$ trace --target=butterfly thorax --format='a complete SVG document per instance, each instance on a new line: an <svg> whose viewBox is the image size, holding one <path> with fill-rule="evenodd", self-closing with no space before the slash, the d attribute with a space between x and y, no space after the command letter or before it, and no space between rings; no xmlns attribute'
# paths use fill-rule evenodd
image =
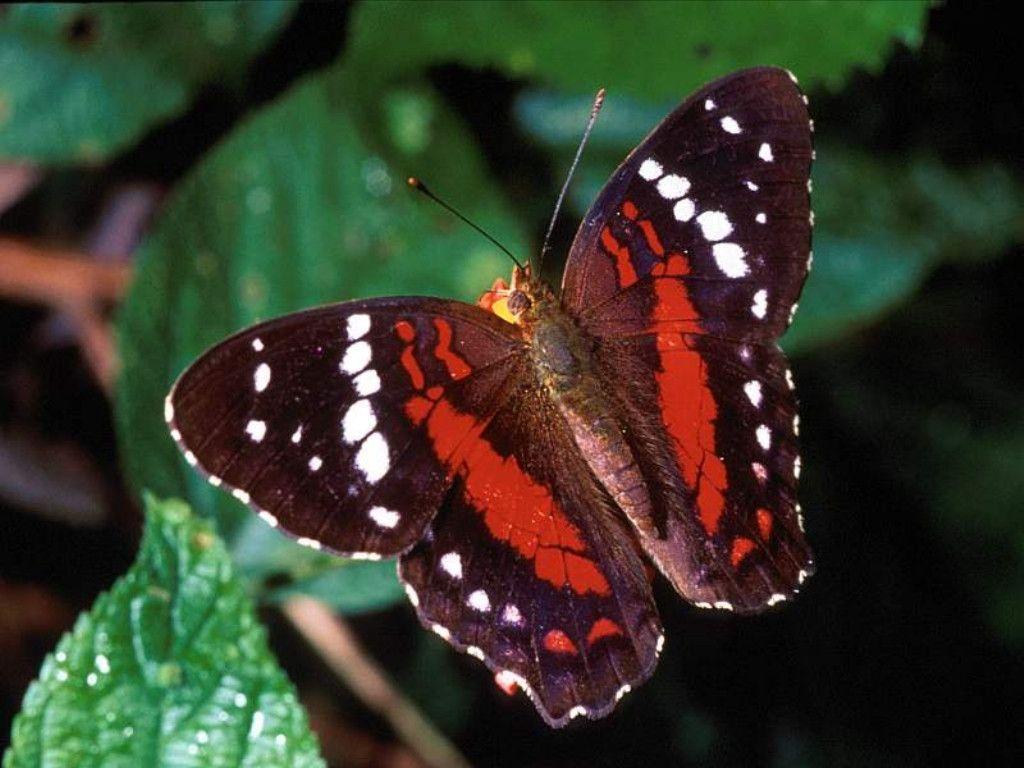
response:
<svg viewBox="0 0 1024 768"><path fill-rule="evenodd" d="M637 462L625 438L623 425L611 396L602 385L593 364L594 342L564 310L559 300L547 285L529 278L518 284L510 296L509 303L529 347L530 359L538 382L564 417L578 447L594 474L629 519L641 530L651 533L655 532L651 501Z"/></svg>

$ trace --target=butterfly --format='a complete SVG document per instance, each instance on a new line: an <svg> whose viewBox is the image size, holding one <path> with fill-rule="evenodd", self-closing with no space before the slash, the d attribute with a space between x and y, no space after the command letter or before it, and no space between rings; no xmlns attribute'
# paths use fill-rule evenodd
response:
<svg viewBox="0 0 1024 768"><path fill-rule="evenodd" d="M249 327L208 350L181 375L165 401L165 419L187 462L302 544L355 558L398 557L398 573L422 623L457 648L485 662L503 687L526 691L547 723L558 728L577 716L600 718L653 671L665 640L652 594L653 572L658 570L684 599L701 608L756 613L792 597L813 568L796 494L800 465L797 409L791 372L777 341L791 322L810 264L809 172L813 154L806 100L786 70L759 67L724 77L691 95L641 142L612 176L583 220L569 252L560 293L547 286L529 266L515 266L509 288L485 294L478 305L427 297L372 298L309 309Z"/></svg>

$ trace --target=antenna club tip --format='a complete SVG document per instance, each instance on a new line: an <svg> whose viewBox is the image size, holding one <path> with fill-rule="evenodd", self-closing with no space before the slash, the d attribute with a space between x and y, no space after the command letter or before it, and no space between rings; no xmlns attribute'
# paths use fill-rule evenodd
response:
<svg viewBox="0 0 1024 768"><path fill-rule="evenodd" d="M417 189L421 188L422 184L419 179L413 176L409 176L407 180L408 186Z"/></svg>

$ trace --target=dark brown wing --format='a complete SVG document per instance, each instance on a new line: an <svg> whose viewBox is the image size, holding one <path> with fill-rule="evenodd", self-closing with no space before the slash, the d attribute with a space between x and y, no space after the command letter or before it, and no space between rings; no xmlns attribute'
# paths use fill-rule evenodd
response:
<svg viewBox="0 0 1024 768"><path fill-rule="evenodd" d="M699 605L756 611L790 597L812 568L796 505L797 475L796 404L787 365L775 341L790 323L808 269L810 236L809 173L812 152L805 100L785 70L763 68L740 72L709 85L685 101L625 161L598 198L577 234L563 280L563 304L594 339L599 373L619 404L632 449L640 462L661 519L658 536L640 536L644 548L683 596Z"/></svg>
<svg viewBox="0 0 1024 768"><path fill-rule="evenodd" d="M355 301L296 313L248 328L207 351L181 376L166 400L166 416L171 432L189 463L202 470L213 485L224 488L304 544L351 556L372 558L397 554L413 546L436 511L453 478L438 460L416 414L421 399L451 403L483 422L523 348L516 328L478 307L451 301L411 297Z"/></svg>
<svg viewBox="0 0 1024 768"><path fill-rule="evenodd" d="M525 689L546 721L557 728L576 716L601 717L609 712L621 696L651 675L663 639L641 557L632 534L583 461L559 414L541 389L526 375L509 378L516 386L486 425L474 425L468 438L457 440L454 425L470 419L437 402L425 420L439 456L459 478L446 505L429 527L423 541L401 559L400 570L424 624L461 649L483 660L500 677Z"/></svg>

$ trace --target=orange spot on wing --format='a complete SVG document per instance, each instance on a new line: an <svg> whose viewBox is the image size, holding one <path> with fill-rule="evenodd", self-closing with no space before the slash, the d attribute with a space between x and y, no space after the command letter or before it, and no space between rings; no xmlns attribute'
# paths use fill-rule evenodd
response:
<svg viewBox="0 0 1024 768"><path fill-rule="evenodd" d="M623 635L622 629L617 623L610 619L605 617L600 617L592 626L587 637L587 644L592 645L601 638L619 635Z"/></svg>
<svg viewBox="0 0 1024 768"><path fill-rule="evenodd" d="M543 639L543 645L546 650L556 653L560 653L573 654L578 653L578 649L565 632L559 629L552 629L547 632Z"/></svg>
<svg viewBox="0 0 1024 768"><path fill-rule="evenodd" d="M716 453L715 442L715 421L717 417L717 406L709 388L705 364L698 353L681 345L666 346L675 334L660 334L658 338L661 367L656 375L665 427L675 447L677 460L684 480L695 492L698 516L706 532L710 535L716 534L725 503L724 494L727 479L725 466Z"/></svg>
<svg viewBox="0 0 1024 768"><path fill-rule="evenodd" d="M770 537L773 524L773 518L769 510L763 508L759 508L756 513L758 529L763 540L767 541Z"/></svg>
<svg viewBox="0 0 1024 768"><path fill-rule="evenodd" d="M656 232L652 222L649 220L642 220L637 223L642 231L651 251L660 257L664 255L665 251Z"/></svg>
<svg viewBox="0 0 1024 768"><path fill-rule="evenodd" d="M404 410L411 423L418 426L426 419L430 412L433 404L430 400L418 395L411 398L406 402Z"/></svg>
<svg viewBox="0 0 1024 768"><path fill-rule="evenodd" d="M751 539L742 537L736 537L733 541L730 558L730 562L733 568L738 567L741 562L746 558L755 547L755 543Z"/></svg>
<svg viewBox="0 0 1024 768"><path fill-rule="evenodd" d="M397 334L402 341L406 343L412 342L415 338L416 333L413 325L409 322L405 320L401 320L395 324L395 329Z"/></svg>
<svg viewBox="0 0 1024 768"><path fill-rule="evenodd" d="M451 350L452 334L451 325L445 320L436 317L433 321L438 333L438 341L434 351L435 356L445 365L452 379L459 379L463 378L471 373L471 368L464 360Z"/></svg>
<svg viewBox="0 0 1024 768"><path fill-rule="evenodd" d="M626 217L631 220L636 220L639 214L637 207L632 202L627 200L623 204L621 210Z"/></svg>
<svg viewBox="0 0 1024 768"><path fill-rule="evenodd" d="M395 331L399 338L406 345L403 349L400 358L400 363L409 376L414 389L421 390L425 384L425 378L422 370L415 356L415 350L413 344L416 334L415 327L408 321L402 320L395 324Z"/></svg>
<svg viewBox="0 0 1024 768"><path fill-rule="evenodd" d="M594 593L602 595L610 594L610 586L594 561L587 556L587 549L578 530L556 504L547 487L533 480L519 465L514 456L502 457L479 433L484 427L474 416L458 412L448 401L442 399L430 404L425 422L435 455L453 472L458 468L464 479L464 489L469 501L482 514L486 527L495 538L506 542L525 558L532 560L536 575L558 588L567 585L578 594Z"/></svg>
<svg viewBox="0 0 1024 768"><path fill-rule="evenodd" d="M605 226L601 233L601 242L604 248L615 260L615 266L620 288L625 288L637 282L638 277L632 263L629 249L616 240L609 227Z"/></svg>

